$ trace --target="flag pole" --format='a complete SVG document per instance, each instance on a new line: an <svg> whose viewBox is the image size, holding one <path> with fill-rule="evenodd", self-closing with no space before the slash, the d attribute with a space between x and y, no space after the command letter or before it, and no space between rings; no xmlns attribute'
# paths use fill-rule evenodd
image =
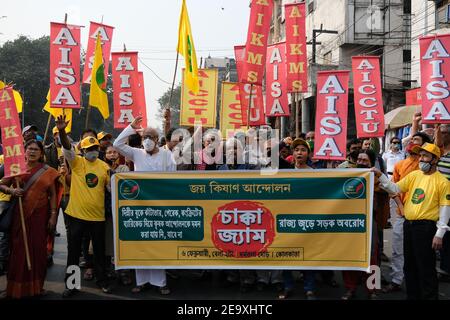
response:
<svg viewBox="0 0 450 320"><path fill-rule="evenodd" d="M171 114L170 108L172 104L172 101L177 72L179 57L179 42L178 40L177 51L176 60L174 73L172 85L169 98L169 102L167 106L166 105L165 115L164 134L167 134L170 129L171 124L170 122Z"/></svg>

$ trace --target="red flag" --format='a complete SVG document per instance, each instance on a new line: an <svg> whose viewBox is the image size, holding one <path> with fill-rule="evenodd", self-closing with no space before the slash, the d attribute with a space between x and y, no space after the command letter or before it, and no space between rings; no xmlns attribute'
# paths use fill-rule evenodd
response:
<svg viewBox="0 0 450 320"><path fill-rule="evenodd" d="M346 155L347 119L348 115L348 97L349 75L350 71L321 71L317 73L317 102L315 138L315 159L334 160L345 160Z"/></svg>
<svg viewBox="0 0 450 320"><path fill-rule="evenodd" d="M135 118L139 113L139 107L138 103L139 99L139 86L138 63L138 52L119 52L117 53L112 53L112 67L113 83L114 115L114 128L126 128Z"/></svg>
<svg viewBox="0 0 450 320"><path fill-rule="evenodd" d="M27 171L23 141L20 122L15 103L13 91L12 87L5 87L0 90L0 123L4 156L4 177L18 176L26 173Z"/></svg>
<svg viewBox="0 0 450 320"><path fill-rule="evenodd" d="M286 116L290 116L286 76L286 46L285 42L269 46L268 47L266 70L266 115L269 117Z"/></svg>
<svg viewBox="0 0 450 320"><path fill-rule="evenodd" d="M143 72L138 72L139 82L138 102L139 114L143 117L142 126L142 127L146 128L147 126L147 112L146 103L145 92L144 77Z"/></svg>
<svg viewBox="0 0 450 320"><path fill-rule="evenodd" d="M357 137L362 138L383 137L385 129L382 89L379 57L375 56L357 56L352 58L353 84L354 89L355 111L357 130Z"/></svg>
<svg viewBox="0 0 450 320"><path fill-rule="evenodd" d="M273 0L252 0L251 5L250 21L249 25L243 65L243 70L239 82L260 85L262 85L262 82L264 74L264 66L266 59L268 37L272 18L273 4Z"/></svg>
<svg viewBox="0 0 450 320"><path fill-rule="evenodd" d="M254 85L239 83L240 100L241 106L242 120L242 124L247 126L248 112L249 107L251 104L250 119L250 126L257 126L266 124L264 111L264 104L262 86L258 85ZM240 79L240 75L242 74L243 62L245 51L245 46L235 46L235 55L238 79ZM250 98L252 102L250 103ZM252 91L252 94L249 92Z"/></svg>
<svg viewBox="0 0 450 320"><path fill-rule="evenodd" d="M450 34L436 35L419 38L420 47L422 106L422 123L428 124L441 123L450 123L450 94L448 80L450 76Z"/></svg>
<svg viewBox="0 0 450 320"><path fill-rule="evenodd" d="M52 22L50 36L50 92L51 102L50 106L53 108L81 108L80 79L80 26L70 25Z"/></svg>
<svg viewBox="0 0 450 320"><path fill-rule="evenodd" d="M107 78L109 67L112 39L114 27L109 26L102 24L91 22L90 24L88 44L86 56L86 62L84 66L83 79L83 83L90 84L91 80L91 76L94 59L96 43L97 36L100 32L100 37L102 44L102 50L103 56L104 68L105 80Z"/></svg>
<svg viewBox="0 0 450 320"><path fill-rule="evenodd" d="M287 89L289 93L296 92L308 92L307 61L306 38L305 5L305 2L301 2L303 3L285 4L286 34L286 56L288 73L287 74Z"/></svg>
<svg viewBox="0 0 450 320"><path fill-rule="evenodd" d="M421 88L415 88L417 89L406 90L405 94L406 96L406 104L407 106L420 105L422 104Z"/></svg>

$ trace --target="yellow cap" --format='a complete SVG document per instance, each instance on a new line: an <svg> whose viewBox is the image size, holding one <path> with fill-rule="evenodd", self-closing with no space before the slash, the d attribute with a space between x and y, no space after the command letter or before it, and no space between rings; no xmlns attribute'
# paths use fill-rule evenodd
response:
<svg viewBox="0 0 450 320"><path fill-rule="evenodd" d="M97 134L97 138L99 141L105 138L107 138L111 139L112 137L113 136L109 133L107 133L103 131Z"/></svg>
<svg viewBox="0 0 450 320"><path fill-rule="evenodd" d="M59 131L57 127L55 126L52 131L53 135L56 135L54 134L59 133Z"/></svg>
<svg viewBox="0 0 450 320"><path fill-rule="evenodd" d="M85 149L89 148L93 146L99 146L99 143L97 139L93 137L85 137L81 142L81 149Z"/></svg>
<svg viewBox="0 0 450 320"><path fill-rule="evenodd" d="M296 138L292 143L292 150L294 150L298 145L302 145L306 147L307 148L309 153L311 152L310 146L309 145L305 140L298 138Z"/></svg>
<svg viewBox="0 0 450 320"><path fill-rule="evenodd" d="M429 143L426 143L421 146L415 146L412 150L413 152L418 154L421 151L425 151L434 155L439 159L441 157L441 153L439 148L437 145Z"/></svg>

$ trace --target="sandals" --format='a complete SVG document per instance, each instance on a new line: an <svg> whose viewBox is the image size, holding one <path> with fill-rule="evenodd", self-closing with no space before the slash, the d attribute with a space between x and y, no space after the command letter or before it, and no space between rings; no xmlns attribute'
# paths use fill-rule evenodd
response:
<svg viewBox="0 0 450 320"><path fill-rule="evenodd" d="M151 285L148 283L146 283L146 284L134 287L131 291L131 293L138 294L136 293L141 293L147 291L151 288Z"/></svg>
<svg viewBox="0 0 450 320"><path fill-rule="evenodd" d="M127 286L132 284L132 280L130 276L127 272L123 272L119 274L120 281L123 286Z"/></svg>
<svg viewBox="0 0 450 320"><path fill-rule="evenodd" d="M353 300L355 297L355 292L351 290L348 290L341 298L341 300Z"/></svg>
<svg viewBox="0 0 450 320"><path fill-rule="evenodd" d="M286 299L291 296L293 292L292 289L281 289L283 290L279 290L278 297L278 299L282 300Z"/></svg>
<svg viewBox="0 0 450 320"><path fill-rule="evenodd" d="M83 278L86 281L92 281L94 277L94 270L90 268L88 268L85 272Z"/></svg>
<svg viewBox="0 0 450 320"><path fill-rule="evenodd" d="M168 286L163 286L165 287L159 287L159 293L162 295L169 295L171 292Z"/></svg>

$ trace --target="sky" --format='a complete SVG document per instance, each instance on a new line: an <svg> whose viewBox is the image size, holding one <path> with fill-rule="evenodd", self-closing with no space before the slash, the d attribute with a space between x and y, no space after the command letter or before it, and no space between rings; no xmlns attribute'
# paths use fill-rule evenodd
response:
<svg viewBox="0 0 450 320"><path fill-rule="evenodd" d="M126 1L110 0L15 0L13 1L3 1L0 7L0 45L9 40L13 40L20 35L28 36L33 39L48 35L50 31L50 22L63 22L65 13L69 14L67 23L86 26L81 31L82 47L86 50L90 21L101 22L115 27L112 46L112 52L122 51L125 43L128 51L137 51L143 63L139 62L139 70L144 72L145 90L146 94L148 122L149 126L161 127L161 123L156 117L158 106L157 100L171 87L175 65L179 17L182 0L130 0ZM250 10L248 0L186 0L189 14L198 62L203 57L234 57L233 49L235 45L245 44ZM176 83L181 82L181 69L184 65L184 59L180 55Z"/></svg>

